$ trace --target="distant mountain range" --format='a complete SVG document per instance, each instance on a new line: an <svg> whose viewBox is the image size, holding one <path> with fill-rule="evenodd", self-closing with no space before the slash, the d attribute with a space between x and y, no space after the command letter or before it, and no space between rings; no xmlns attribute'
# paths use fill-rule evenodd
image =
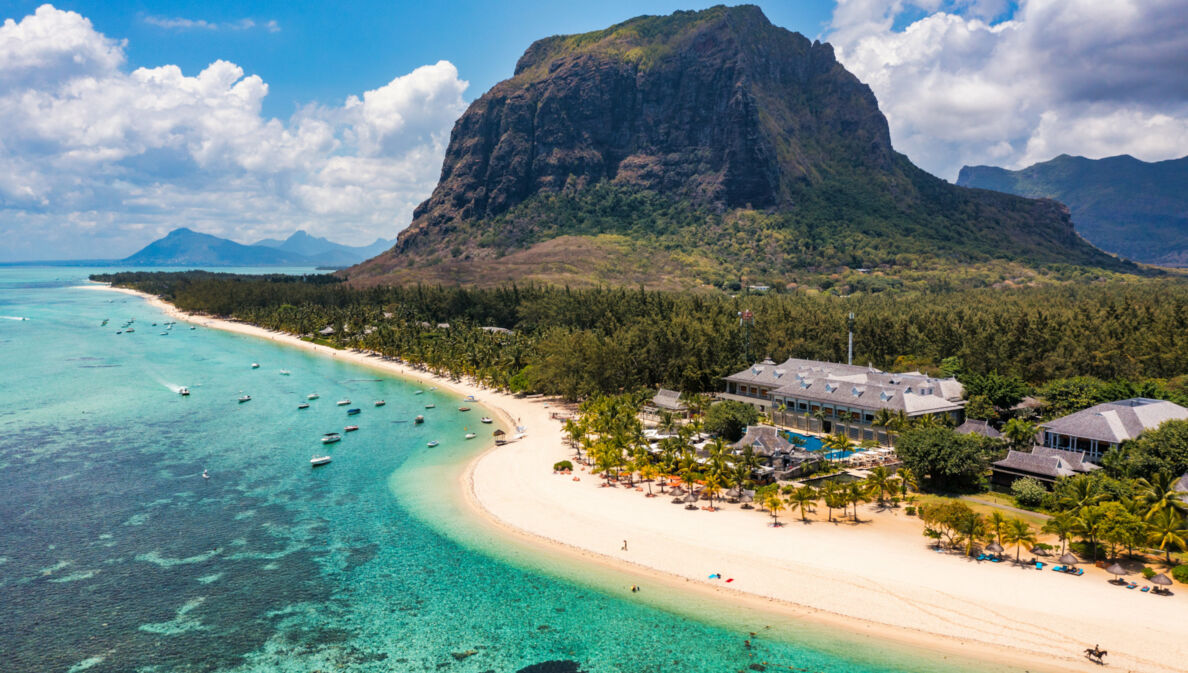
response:
<svg viewBox="0 0 1188 673"><path fill-rule="evenodd" d="M838 62L831 46L772 25L758 7L743 5L636 18L596 32L539 39L520 58L513 75L476 99L454 126L438 184L391 250L345 272L357 284L434 282L491 285L523 280L581 285L605 284L676 288L748 282L783 286L804 273L825 275L852 269L912 273L919 268L951 268L966 273L975 265L1042 269L1071 265L1127 272L1136 268L1089 245L1073 230L1067 210L1056 202L957 187L923 171L893 149L887 123L871 90Z"/></svg>
<svg viewBox="0 0 1188 673"><path fill-rule="evenodd" d="M989 166L965 166L961 170L956 184L1030 197L1052 198L1066 204L1070 209L1073 224L1081 235L1099 248L1137 261L1167 266L1188 266L1188 157L1158 162L1145 162L1126 155L1095 160L1076 156L1062 156L1015 171Z"/></svg>
<svg viewBox="0 0 1188 673"><path fill-rule="evenodd" d="M134 266L325 266L340 267L358 263L375 256L390 247L395 241L380 239L367 246L345 246L298 230L285 240L265 239L251 245L245 245L226 239L180 227L119 262Z"/></svg>

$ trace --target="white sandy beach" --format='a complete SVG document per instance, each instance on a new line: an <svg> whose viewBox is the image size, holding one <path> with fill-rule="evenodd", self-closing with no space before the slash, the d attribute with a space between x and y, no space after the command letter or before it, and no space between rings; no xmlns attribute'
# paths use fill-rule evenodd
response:
<svg viewBox="0 0 1188 673"><path fill-rule="evenodd" d="M529 435L521 441L489 449L470 464L458 486L477 513L522 541L625 570L643 587L662 581L784 615L823 621L852 631L1028 669L1094 671L1102 669L1080 654L1095 642L1108 651L1108 669L1149 673L1182 673L1188 669L1188 590L1177 584L1174 597L1159 597L1107 584L1108 574L1090 568L1082 578L1002 564L982 563L931 551L918 521L899 512L862 511L863 524L800 523L798 514L781 514L786 526L772 529L765 514L728 505L716 512L693 511L624 487L602 488L596 475L579 471L580 482L551 472L552 463L571 456L547 400L520 398L433 376L399 363L358 352L338 351L250 325L185 314L157 298L121 289L141 297L177 319L280 342L425 381L482 400L506 426L526 425ZM723 580L706 579L712 573L721 573Z"/></svg>

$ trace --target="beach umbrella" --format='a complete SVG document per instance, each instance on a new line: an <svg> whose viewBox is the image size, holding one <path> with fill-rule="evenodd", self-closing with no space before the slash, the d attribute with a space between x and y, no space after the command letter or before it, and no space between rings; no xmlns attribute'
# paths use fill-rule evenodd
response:
<svg viewBox="0 0 1188 673"><path fill-rule="evenodd" d="M1076 564L1080 562L1072 553L1067 553L1063 555L1057 560L1062 564L1065 565L1071 565Z"/></svg>
<svg viewBox="0 0 1188 673"><path fill-rule="evenodd" d="M1003 547L999 543L995 541L988 545L986 548L987 551L994 554L1000 554L1005 551Z"/></svg>
<svg viewBox="0 0 1188 673"><path fill-rule="evenodd" d="M1110 565L1106 570L1110 573L1119 576L1123 575L1127 573L1127 571L1117 563Z"/></svg>
<svg viewBox="0 0 1188 673"><path fill-rule="evenodd" d="M1154 584L1166 586L1172 585L1172 580L1162 573L1159 573L1150 578L1150 581Z"/></svg>

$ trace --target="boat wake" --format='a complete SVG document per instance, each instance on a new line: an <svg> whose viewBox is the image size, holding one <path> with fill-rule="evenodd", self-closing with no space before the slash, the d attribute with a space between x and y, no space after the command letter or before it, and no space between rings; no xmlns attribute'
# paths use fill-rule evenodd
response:
<svg viewBox="0 0 1188 673"><path fill-rule="evenodd" d="M29 320L29 318L17 316L0 316L0 318L18 321L25 321Z"/></svg>

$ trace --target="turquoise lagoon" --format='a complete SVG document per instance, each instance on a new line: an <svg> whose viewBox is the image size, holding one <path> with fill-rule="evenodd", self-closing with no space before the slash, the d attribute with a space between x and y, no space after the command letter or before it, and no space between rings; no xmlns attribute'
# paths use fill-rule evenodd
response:
<svg viewBox="0 0 1188 673"><path fill-rule="evenodd" d="M750 613L721 600L693 597L655 586L635 596L624 589L640 579L526 547L485 526L459 502L456 482L462 466L485 445L462 438L481 412L457 413L457 399L376 372L269 342L180 323L166 331L162 314L135 297L79 288L89 270L65 268L0 268L0 565L0 647L6 672L318 671L602 672L790 670L848 673L1003 669L855 637L819 626ZM364 410L350 421L362 427L328 449L334 463L311 470L308 458L324 451L318 437L348 425L343 396ZM115 334L128 318L135 319L133 334ZM321 396L304 411L296 408L313 391ZM193 391L187 399L175 393L181 385Z"/></svg>

